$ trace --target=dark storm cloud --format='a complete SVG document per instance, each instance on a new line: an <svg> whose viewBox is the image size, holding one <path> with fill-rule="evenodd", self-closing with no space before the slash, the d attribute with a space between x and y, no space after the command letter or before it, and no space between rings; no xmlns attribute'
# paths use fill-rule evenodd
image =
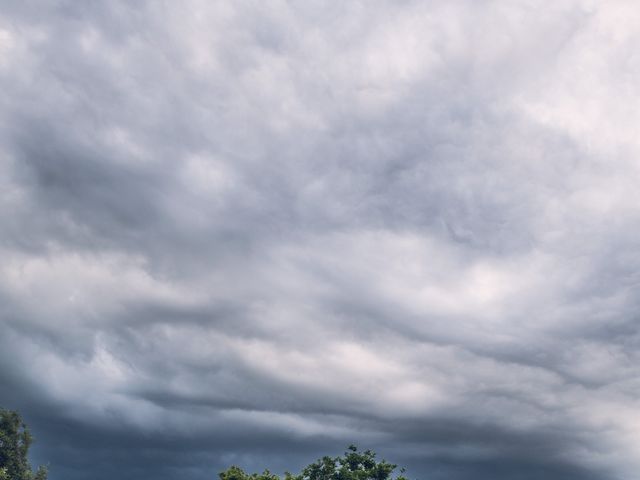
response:
<svg viewBox="0 0 640 480"><path fill-rule="evenodd" d="M410 477L454 480L491 478L624 479L637 470L638 327L638 208L634 201L638 183L636 119L638 15L629 2L598 4L584 0L550 6L541 2L442 2L294 3L192 2L187 5L115 2L95 4L6 2L0 20L0 404L21 410L38 438L37 460L51 462L51 479L209 478L233 462L250 469L293 470L355 442L409 468Z"/></svg>

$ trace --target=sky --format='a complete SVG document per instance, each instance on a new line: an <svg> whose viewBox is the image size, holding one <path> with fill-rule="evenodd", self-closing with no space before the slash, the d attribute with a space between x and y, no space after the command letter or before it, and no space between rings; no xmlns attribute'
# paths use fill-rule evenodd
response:
<svg viewBox="0 0 640 480"><path fill-rule="evenodd" d="M49 463L51 480L211 480L233 463L251 471L295 471L323 455L338 455L353 443L405 467L411 480L624 480L636 478L640 463L639 289L640 275L640 12L635 1L462 0L93 2L4 0L0 6L0 406L20 410L35 436L32 463Z"/></svg>

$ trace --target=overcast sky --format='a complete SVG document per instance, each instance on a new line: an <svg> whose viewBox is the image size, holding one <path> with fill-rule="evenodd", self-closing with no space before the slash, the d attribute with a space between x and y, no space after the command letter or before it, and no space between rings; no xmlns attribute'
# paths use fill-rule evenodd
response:
<svg viewBox="0 0 640 480"><path fill-rule="evenodd" d="M351 442L407 467L410 478L421 480L608 480L636 478L640 463L640 49L640 9L635 1L546 0L81 2L4 0L0 9L0 406L21 410L37 439L33 460L51 464L50 480L211 480L231 463L252 470L294 471L325 454L339 454Z"/></svg>

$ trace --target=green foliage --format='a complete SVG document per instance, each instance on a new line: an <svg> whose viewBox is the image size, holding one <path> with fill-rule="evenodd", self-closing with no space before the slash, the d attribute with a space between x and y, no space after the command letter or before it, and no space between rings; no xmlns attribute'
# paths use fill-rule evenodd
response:
<svg viewBox="0 0 640 480"><path fill-rule="evenodd" d="M250 474L245 473L240 467L232 466L225 471L219 474L221 480L280 480L278 476L272 473L268 470L264 470L263 473L259 474L256 473Z"/></svg>
<svg viewBox="0 0 640 480"><path fill-rule="evenodd" d="M370 450L359 452L356 446L351 445L343 456L333 457L326 456L305 467L300 474L296 475L286 472L284 480L407 480L403 475L393 478L393 473L397 465L388 463L384 460L377 461L375 453ZM280 478L266 470L261 474L247 474L239 466L232 466L219 474L221 480L280 480ZM404 469L401 469L401 474L404 473Z"/></svg>
<svg viewBox="0 0 640 480"><path fill-rule="evenodd" d="M41 467L34 473L28 461L27 455L33 439L27 427L18 413L0 408L0 480L46 480L47 476L46 468Z"/></svg>

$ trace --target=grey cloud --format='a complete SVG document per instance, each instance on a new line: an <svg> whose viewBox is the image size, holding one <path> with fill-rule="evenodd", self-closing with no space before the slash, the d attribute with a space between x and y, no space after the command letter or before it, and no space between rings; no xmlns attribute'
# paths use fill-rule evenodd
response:
<svg viewBox="0 0 640 480"><path fill-rule="evenodd" d="M624 2L601 5L579 0L552 6L538 2L382 2L338 4L288 3L91 4L7 2L0 11L0 382L0 404L22 410L39 440L36 458L51 462L51 479L70 478L209 478L233 462L250 469L292 470L354 442L408 466L410 477L444 479L493 478L626 479L638 466L634 405L637 394L637 221L635 112L627 108L637 93L637 69L632 56L636 13Z"/></svg>

